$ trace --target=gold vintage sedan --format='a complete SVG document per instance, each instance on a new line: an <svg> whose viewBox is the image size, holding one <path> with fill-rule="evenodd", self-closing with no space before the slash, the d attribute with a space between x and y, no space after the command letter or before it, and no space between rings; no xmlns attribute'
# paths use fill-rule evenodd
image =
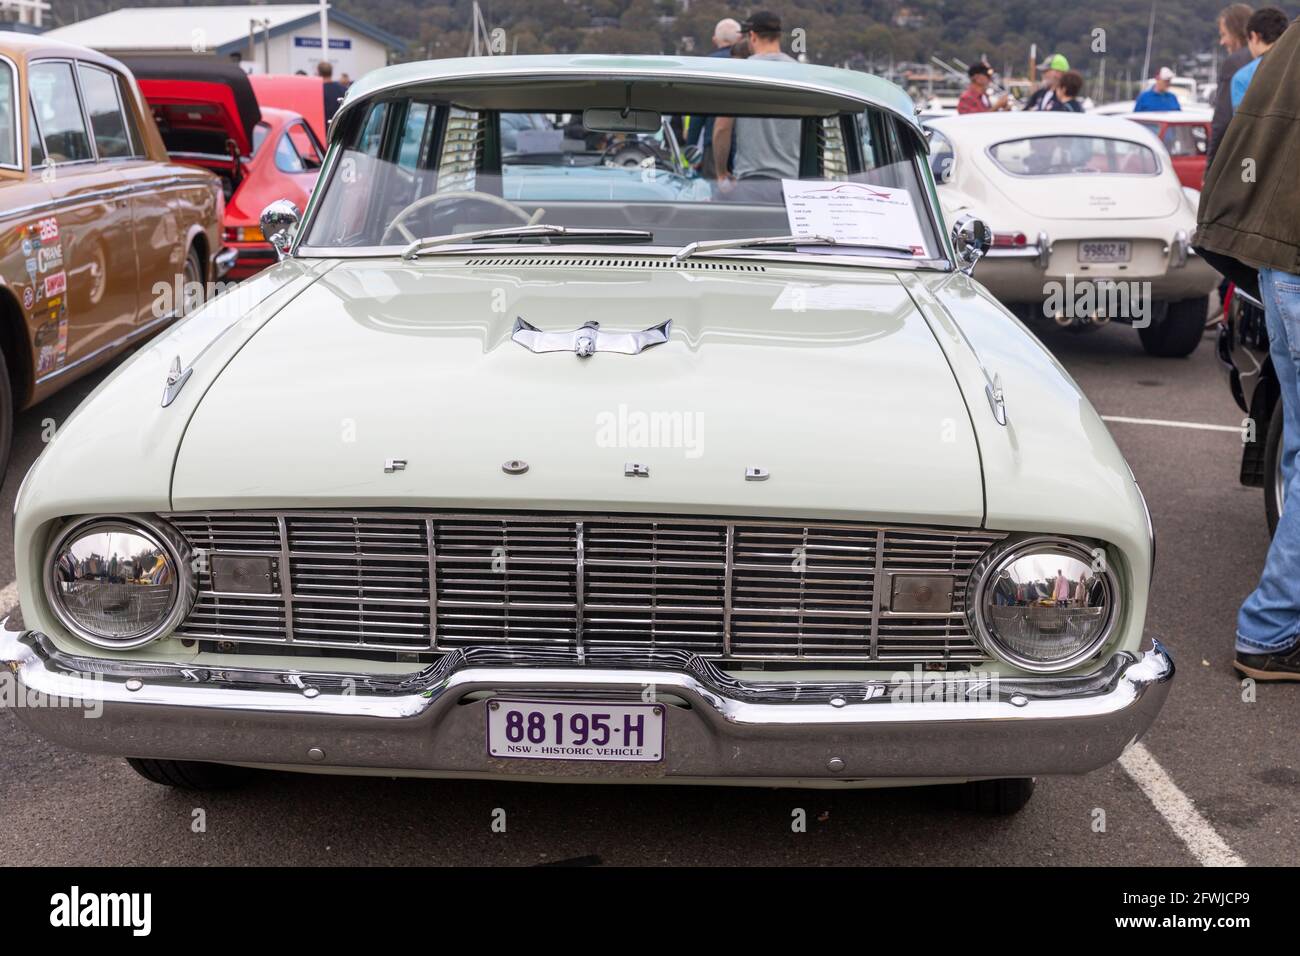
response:
<svg viewBox="0 0 1300 956"><path fill-rule="evenodd" d="M6 34L0 41L0 352L0 473L7 464L15 412L37 402L165 326L183 311L185 283L193 291L228 271L235 254L221 248L220 226L224 203L218 179L207 172L170 163L153 119L130 73L119 62L88 49L37 37Z"/></svg>

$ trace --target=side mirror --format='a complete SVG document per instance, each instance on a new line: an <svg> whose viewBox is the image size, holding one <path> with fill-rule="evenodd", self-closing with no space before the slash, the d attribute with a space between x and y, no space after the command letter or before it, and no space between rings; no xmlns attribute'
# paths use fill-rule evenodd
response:
<svg viewBox="0 0 1300 956"><path fill-rule="evenodd" d="M991 246L991 234L986 222L967 213L958 218L953 226L951 236L954 248L962 264L961 271L967 275L972 274L976 263L987 253Z"/></svg>
<svg viewBox="0 0 1300 956"><path fill-rule="evenodd" d="M280 260L284 259L292 245L301 216L298 207L288 199L275 200L266 206L260 215L260 228L265 239L270 242Z"/></svg>
<svg viewBox="0 0 1300 956"><path fill-rule="evenodd" d="M690 144L683 148L683 156L687 163L692 167L698 167L703 159L703 152L702 147L698 144Z"/></svg>

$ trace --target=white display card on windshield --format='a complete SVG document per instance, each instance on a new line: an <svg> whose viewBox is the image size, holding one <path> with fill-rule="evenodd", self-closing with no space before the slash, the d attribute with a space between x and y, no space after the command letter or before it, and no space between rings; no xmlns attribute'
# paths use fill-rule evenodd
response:
<svg viewBox="0 0 1300 956"><path fill-rule="evenodd" d="M863 247L876 246L910 251L913 256L926 256L924 237L911 197L906 189L848 182L806 181L782 179L784 197L791 234L826 236L844 244ZM836 253L834 247L810 247L800 251Z"/></svg>

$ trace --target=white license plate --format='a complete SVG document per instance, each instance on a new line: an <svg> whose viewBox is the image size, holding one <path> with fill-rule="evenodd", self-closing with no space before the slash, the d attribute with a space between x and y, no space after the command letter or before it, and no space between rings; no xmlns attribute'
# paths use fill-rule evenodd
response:
<svg viewBox="0 0 1300 956"><path fill-rule="evenodd" d="M1131 244L1126 241L1084 241L1079 243L1078 252L1078 261L1082 263L1104 263L1129 262L1131 255Z"/></svg>
<svg viewBox="0 0 1300 956"><path fill-rule="evenodd" d="M572 760L654 762L663 759L664 707L658 704L632 704L597 702L562 702L535 700L509 700L496 698L488 702L488 749L493 757Z"/></svg>

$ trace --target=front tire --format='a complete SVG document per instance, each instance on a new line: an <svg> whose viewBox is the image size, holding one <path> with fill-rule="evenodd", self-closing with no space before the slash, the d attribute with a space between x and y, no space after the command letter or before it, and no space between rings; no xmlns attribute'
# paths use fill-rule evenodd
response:
<svg viewBox="0 0 1300 956"><path fill-rule="evenodd" d="M1193 353L1203 337L1210 298L1206 295L1176 302L1155 303L1150 324L1137 330L1143 347L1148 354L1158 357L1186 357Z"/></svg>
<svg viewBox="0 0 1300 956"><path fill-rule="evenodd" d="M1004 778L969 782L957 786L956 795L958 805L963 809L990 816L1006 816L1016 814L1027 804L1035 789L1035 778Z"/></svg>
<svg viewBox="0 0 1300 956"><path fill-rule="evenodd" d="M183 317L203 304L206 297L206 289L204 285L205 270L197 247L191 244L188 250L183 268L182 297L178 318ZM191 290L196 290L197 294L191 297Z"/></svg>
<svg viewBox="0 0 1300 956"><path fill-rule="evenodd" d="M222 764L192 761L161 760L137 758L126 758L126 763L141 776L153 783L185 790L206 791L229 789L240 786L252 776L253 771L247 768Z"/></svg>
<svg viewBox="0 0 1300 956"><path fill-rule="evenodd" d="M1284 486L1282 480L1282 457L1284 410L1280 399L1274 404L1265 441L1264 458L1264 494L1267 523L1271 535L1275 534L1284 504Z"/></svg>

